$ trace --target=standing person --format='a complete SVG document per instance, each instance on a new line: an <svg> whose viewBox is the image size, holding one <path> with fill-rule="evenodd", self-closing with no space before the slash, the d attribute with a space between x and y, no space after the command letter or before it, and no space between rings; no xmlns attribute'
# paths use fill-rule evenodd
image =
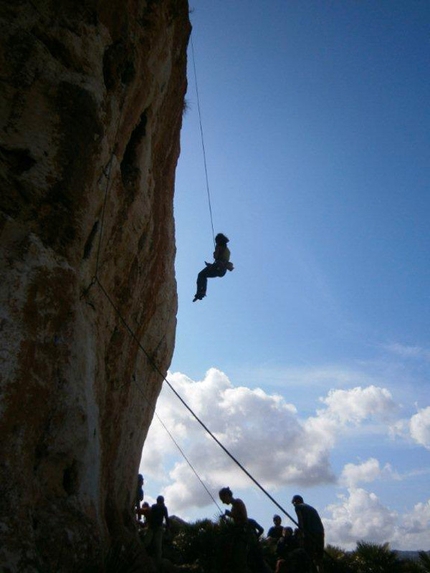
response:
<svg viewBox="0 0 430 573"><path fill-rule="evenodd" d="M249 526L251 530L251 531L255 533L257 539L261 539L260 538L264 531L264 528L254 519L249 517L248 522Z"/></svg>
<svg viewBox="0 0 430 573"><path fill-rule="evenodd" d="M144 492L143 487L144 483L144 479L142 474L138 474L137 483L136 493L135 508L138 509L140 508L140 503L143 501L144 497Z"/></svg>
<svg viewBox="0 0 430 573"><path fill-rule="evenodd" d="M292 499L292 504L294 505L300 529L304 549L311 559L318 573L323 573L324 539L324 528L320 517L316 509L309 505L304 503L303 497L299 495L294 495Z"/></svg>
<svg viewBox="0 0 430 573"><path fill-rule="evenodd" d="M299 547L297 541L297 540L294 536L292 527L284 527L282 537L278 540L277 545L276 552L279 558L284 559L286 558L286 556Z"/></svg>
<svg viewBox="0 0 430 573"><path fill-rule="evenodd" d="M274 525L273 526L269 528L267 536L270 540L273 540L278 541L282 536L283 532L283 528L281 524L282 520L280 516L275 514L273 517L273 521Z"/></svg>
<svg viewBox="0 0 430 573"><path fill-rule="evenodd" d="M138 518L138 525L140 526L141 530L147 531L149 525L150 515L151 509L148 502L143 502L141 508L137 509L136 510L136 514ZM143 515L144 521L143 519L143 523L141 519Z"/></svg>
<svg viewBox="0 0 430 573"><path fill-rule="evenodd" d="M219 496L222 503L233 506L231 510L225 510L225 516L231 517L234 523L233 544L230 570L235 573L243 573L247 571L247 563L248 551L251 533L249 528L247 512L245 504L241 499L233 497L233 494L229 487L224 487L219 492Z"/></svg>
<svg viewBox="0 0 430 573"><path fill-rule="evenodd" d="M168 510L164 503L164 497L160 495L157 498L157 503L152 505L151 507L147 533L145 537L145 547L149 547L152 543L157 570L161 572L162 566L162 553L163 531L163 522L165 521L167 531L170 525L169 523Z"/></svg>
<svg viewBox="0 0 430 573"><path fill-rule="evenodd" d="M224 234L220 233L215 236L215 242L216 246L213 254L214 258L214 263L206 263L206 267L201 271L199 273L197 279L197 291L194 297L193 302L201 300L206 296L207 284L207 278L223 277L226 274L227 270L232 271L234 267L230 260L230 251L226 244L230 241Z"/></svg>
<svg viewBox="0 0 430 573"><path fill-rule="evenodd" d="M253 518L248 518L248 524L250 533L253 538L249 544L248 557L248 563L253 564L252 570L258 573L266 573L271 572L264 560L264 557L261 545L259 541L265 529Z"/></svg>
<svg viewBox="0 0 430 573"><path fill-rule="evenodd" d="M219 491L219 496L222 502L227 505L231 505L232 507L231 511L227 509L225 511L225 515L232 518L236 526L244 526L248 524L248 519L246 507L244 503L241 499L233 497L233 493L227 486Z"/></svg>

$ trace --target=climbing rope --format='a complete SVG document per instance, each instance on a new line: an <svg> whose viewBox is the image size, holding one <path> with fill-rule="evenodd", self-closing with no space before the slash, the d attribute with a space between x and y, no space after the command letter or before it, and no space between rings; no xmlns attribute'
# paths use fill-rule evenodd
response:
<svg viewBox="0 0 430 573"><path fill-rule="evenodd" d="M141 387L137 382L135 376L133 376L132 379L138 389L139 392L161 425L177 448L200 483L221 514L222 510L216 500L203 481L187 456L173 436L156 411L153 405L150 401Z"/></svg>
<svg viewBox="0 0 430 573"><path fill-rule="evenodd" d="M196 68L194 48L193 37L191 33L191 42L192 58L194 75L197 104L199 120L200 131L204 165L207 195L211 226L214 245L215 245L215 236L213 220L213 216L209 183L207 164L202 120L200 102Z"/></svg>
<svg viewBox="0 0 430 573"><path fill-rule="evenodd" d="M273 497L217 438L184 400L157 366L119 310L100 281L98 274L100 263L100 256L106 208L112 171L112 165L116 149L115 143L107 167L108 173L104 172L106 179L106 183L101 217L100 232L97 252L95 273L91 283L81 297L86 295L93 285L97 284L127 331L143 353L152 367L199 424L223 451L272 502L276 507L298 527L298 523ZM202 146L206 181L206 185L209 209L213 240L215 245L215 236L206 157L198 87L193 40L191 35L191 43L193 64ZM173 441L193 472L215 504L221 515L222 511L215 499L206 486L185 454L159 417L138 381L133 377L132 379L141 395L150 406L153 412ZM120 126L124 105L123 99L118 120L115 139L116 142ZM331 558L333 562L333 557L325 552Z"/></svg>
<svg viewBox="0 0 430 573"><path fill-rule="evenodd" d="M143 346L130 326L122 315L97 277L96 280L97 283L110 304L125 328L129 333L132 338L146 357L149 363L156 372L166 383L170 389L194 418L208 434L230 458L248 477L297 527L297 522L271 495L251 474L223 444L218 439L204 423L186 402L175 389L169 381L160 370L152 358Z"/></svg>
<svg viewBox="0 0 430 573"><path fill-rule="evenodd" d="M102 211L100 219L100 231L97 249L95 274L91 283L88 288L84 291L82 296L86 296L93 284L97 284L119 317L131 336L137 343L146 356L152 366L154 366L151 358L142 346L134 333L122 316L116 307L101 283L98 275L100 264L100 258L107 202L110 189L110 185L112 172L112 166L116 149L116 143L112 151L107 165L103 171L106 181L104 192ZM202 480L193 466L157 413L151 402L147 398L143 390L134 377L133 381L137 387L139 392L150 407L155 415L178 449L190 468L212 500L221 514L223 512L217 502ZM119 130L124 107L124 99L121 105L121 110L118 119L114 141L116 141Z"/></svg>
<svg viewBox="0 0 430 573"><path fill-rule="evenodd" d="M220 513L222 514L223 512L216 500L203 481L200 477L198 473L193 466L188 458L171 433L162 421L155 410L154 413L158 420L161 424L177 448L189 466L192 471L203 487L208 495L210 497Z"/></svg>
<svg viewBox="0 0 430 573"><path fill-rule="evenodd" d="M124 327L146 357L149 363L193 417L216 443L265 495L294 523L298 525L294 519L269 493L229 451L216 437L179 394L157 366L152 358L143 346L133 330L129 325L99 279L98 273L99 269L101 248L108 194L109 194L113 160L116 148L115 144L108 165L108 172L106 175L106 183L101 217L99 243L98 244L95 274L89 289L93 284L97 284ZM206 160L203 132L200 109L195 63L193 42L191 36L191 41L197 97L199 113L200 130L201 134L206 178L206 183L213 238L214 234L213 219ZM123 100L118 120L116 134L118 134L124 106ZM134 378L134 382L139 389L140 393L145 396L137 381Z"/></svg>

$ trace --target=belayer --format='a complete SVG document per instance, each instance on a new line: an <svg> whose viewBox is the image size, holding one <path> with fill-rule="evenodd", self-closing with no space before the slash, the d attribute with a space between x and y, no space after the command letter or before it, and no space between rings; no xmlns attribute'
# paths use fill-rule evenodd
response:
<svg viewBox="0 0 430 573"><path fill-rule="evenodd" d="M215 236L215 250L213 254L214 258L214 263L209 263L205 262L206 266L203 270L199 272L197 279L197 291L193 301L201 300L206 296L207 284L207 278L223 277L226 274L227 270L232 271L234 267L230 260L230 251L226 244L230 241L224 234L220 233Z"/></svg>

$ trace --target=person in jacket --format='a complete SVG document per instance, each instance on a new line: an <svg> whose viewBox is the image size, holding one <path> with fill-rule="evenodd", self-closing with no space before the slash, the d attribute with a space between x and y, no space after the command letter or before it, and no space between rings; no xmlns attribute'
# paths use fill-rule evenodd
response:
<svg viewBox="0 0 430 573"><path fill-rule="evenodd" d="M193 301L201 300L206 296L207 284L207 278L223 277L226 274L227 270L232 271L234 267L230 260L230 251L226 244L230 241L224 234L220 233L215 236L215 250L213 254L214 258L214 263L204 263L206 264L205 268L200 271L197 278L197 290L195 295Z"/></svg>

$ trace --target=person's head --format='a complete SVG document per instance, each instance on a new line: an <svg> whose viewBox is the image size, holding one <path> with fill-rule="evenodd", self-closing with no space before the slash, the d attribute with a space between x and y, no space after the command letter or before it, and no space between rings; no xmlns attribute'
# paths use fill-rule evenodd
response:
<svg viewBox="0 0 430 573"><path fill-rule="evenodd" d="M282 520L280 516L276 514L273 517L273 521L276 526L278 526L280 525Z"/></svg>
<svg viewBox="0 0 430 573"><path fill-rule="evenodd" d="M289 537L293 535L293 529L290 527L288 526L283 529L283 536L285 537Z"/></svg>
<svg viewBox="0 0 430 573"><path fill-rule="evenodd" d="M299 495L294 495L291 502L294 506L304 503L303 497Z"/></svg>
<svg viewBox="0 0 430 573"><path fill-rule="evenodd" d="M219 496L221 501L225 504L230 504L233 497L233 494L229 487L223 487L219 492Z"/></svg>
<svg viewBox="0 0 430 573"><path fill-rule="evenodd" d="M215 241L217 245L223 245L225 246L229 241L229 240L224 234L220 233L218 233L215 238Z"/></svg>
<svg viewBox="0 0 430 573"><path fill-rule="evenodd" d="M142 474L138 474L138 485L143 485L144 481L144 479Z"/></svg>
<svg viewBox="0 0 430 573"><path fill-rule="evenodd" d="M161 495L160 494L157 498L157 504L161 504L160 505L164 504L164 497Z"/></svg>
<svg viewBox="0 0 430 573"><path fill-rule="evenodd" d="M144 509L148 509L150 507L148 502L143 502L142 507Z"/></svg>

